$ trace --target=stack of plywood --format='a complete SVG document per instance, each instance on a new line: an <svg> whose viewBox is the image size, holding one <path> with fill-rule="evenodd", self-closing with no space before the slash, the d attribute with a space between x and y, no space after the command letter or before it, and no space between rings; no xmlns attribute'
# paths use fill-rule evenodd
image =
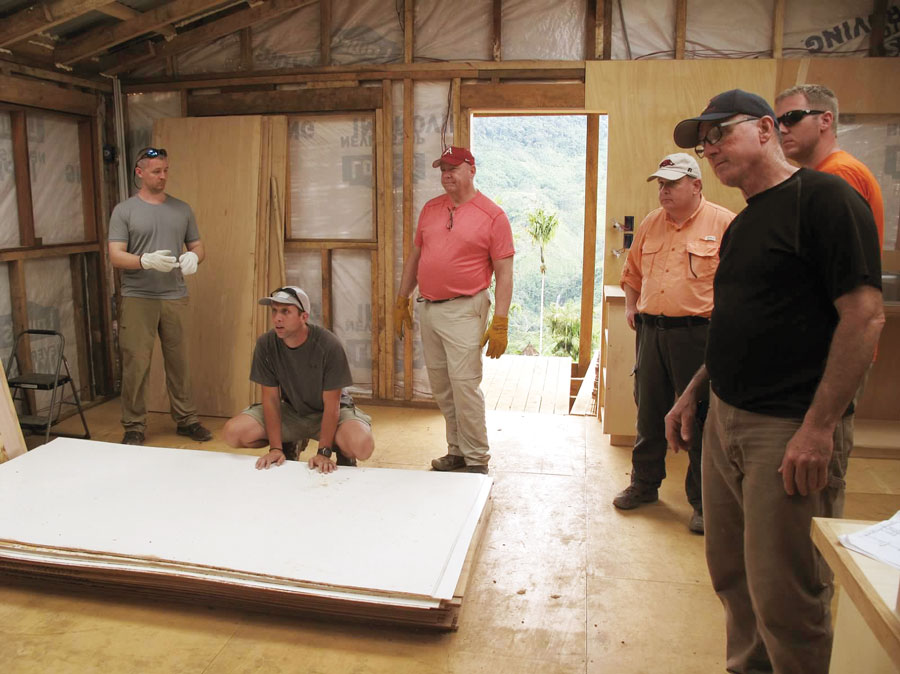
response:
<svg viewBox="0 0 900 674"><path fill-rule="evenodd" d="M181 600L244 605L265 610L327 613L334 616L454 629L474 555L489 512L492 479L481 475L383 469L341 469L324 476L295 461L267 471L255 471L253 457L212 452L129 446L61 438L0 466L0 511L16 515L0 519L0 575L56 581L97 589L111 588Z"/></svg>
<svg viewBox="0 0 900 674"><path fill-rule="evenodd" d="M167 148L171 168L166 192L192 205L207 256L197 274L186 278L191 299L191 314L187 330L194 401L201 415L230 417L258 399L258 388L249 381L250 362L256 338L267 329L268 315L256 301L284 283L284 193L287 170L287 123L285 117L233 117L162 119L154 124L154 146ZM169 411L160 350L157 344L151 372L149 410Z"/></svg>

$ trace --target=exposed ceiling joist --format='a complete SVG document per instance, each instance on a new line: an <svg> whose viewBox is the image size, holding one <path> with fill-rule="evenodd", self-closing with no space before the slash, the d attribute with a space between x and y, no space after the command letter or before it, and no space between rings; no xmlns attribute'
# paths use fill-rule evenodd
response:
<svg viewBox="0 0 900 674"><path fill-rule="evenodd" d="M68 65L100 53L114 46L149 33L156 32L178 21L203 12L212 7L223 4L223 0L175 0L113 26L97 28L75 39L58 46L54 54L54 61Z"/></svg>
<svg viewBox="0 0 900 674"><path fill-rule="evenodd" d="M108 16L125 21L141 15L141 12L133 9L119 2L113 2L108 5L98 8L98 11Z"/></svg>
<svg viewBox="0 0 900 674"><path fill-rule="evenodd" d="M35 4L27 9L22 10L3 20L0 30L0 47L5 47L91 11L110 4L110 0L52 0L47 2Z"/></svg>
<svg viewBox="0 0 900 674"><path fill-rule="evenodd" d="M111 55L102 61L101 70L104 74L114 75L131 70L140 65L178 54L200 45L205 44L265 20L311 5L317 4L319 0L269 0L262 4L239 11L191 30L181 33L170 41L152 45L151 54L147 53L146 47L142 47L137 53L129 49Z"/></svg>

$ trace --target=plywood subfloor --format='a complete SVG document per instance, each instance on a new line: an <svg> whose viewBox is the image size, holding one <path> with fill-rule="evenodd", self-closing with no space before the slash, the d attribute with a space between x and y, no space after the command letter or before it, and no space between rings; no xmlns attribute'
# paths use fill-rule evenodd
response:
<svg viewBox="0 0 900 674"><path fill-rule="evenodd" d="M498 359L485 359L482 386L487 410L514 411L548 414L568 414L571 379L571 359L564 357L527 356L505 354Z"/></svg>
<svg viewBox="0 0 900 674"><path fill-rule="evenodd" d="M659 503L626 513L615 510L609 502L628 481L630 448L610 447L595 418L493 411L487 414L492 449L493 511L461 612L459 632L440 635L409 630L280 617L194 605L158 603L126 596L106 598L70 592L25 588L0 581L0 671L13 673L78 672L236 674L240 672L344 672L406 674L609 674L722 672L724 668L724 617L706 574L702 540L685 529L691 511L683 495L685 456L671 456ZM422 469L443 450L444 423L437 410L365 407L374 419L376 450L370 465ZM880 520L900 508L900 463L882 459L850 459L846 517ZM154 414L148 429L149 443L224 451L219 438L223 420L204 420L216 434L216 440L202 445L175 435L170 418ZM89 411L92 435L121 438L117 400ZM297 513L297 527L311 514Z"/></svg>

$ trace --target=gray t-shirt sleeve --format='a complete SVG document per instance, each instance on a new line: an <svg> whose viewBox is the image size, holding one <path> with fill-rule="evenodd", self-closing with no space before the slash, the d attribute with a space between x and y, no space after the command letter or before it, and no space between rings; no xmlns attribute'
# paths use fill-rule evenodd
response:
<svg viewBox="0 0 900 674"><path fill-rule="evenodd" d="M128 227L124 212L127 207L124 205L128 202L123 202L116 205L110 217L108 239L110 241L123 242L127 242L129 238Z"/></svg>

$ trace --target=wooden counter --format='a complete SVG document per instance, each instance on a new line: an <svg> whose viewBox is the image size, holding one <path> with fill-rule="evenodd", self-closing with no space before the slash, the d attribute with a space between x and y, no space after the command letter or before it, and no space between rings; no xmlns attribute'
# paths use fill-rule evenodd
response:
<svg viewBox="0 0 900 674"><path fill-rule="evenodd" d="M628 327L625 318L625 293L619 286L605 285L603 291L603 314L602 319L603 333L601 365L600 371L602 379L600 383L602 412L602 424L603 432L610 435L610 444L626 446L633 445L635 439L637 410L634 401L634 383L632 375L635 358L635 332Z"/></svg>
<svg viewBox="0 0 900 674"><path fill-rule="evenodd" d="M838 535L854 532L875 523L866 521L814 518L811 533L813 541L834 573L838 591L835 637L830 669L831 674L870 674L895 673L900 671L900 616L896 609L900 579L900 570L891 566L845 548L839 542Z"/></svg>

